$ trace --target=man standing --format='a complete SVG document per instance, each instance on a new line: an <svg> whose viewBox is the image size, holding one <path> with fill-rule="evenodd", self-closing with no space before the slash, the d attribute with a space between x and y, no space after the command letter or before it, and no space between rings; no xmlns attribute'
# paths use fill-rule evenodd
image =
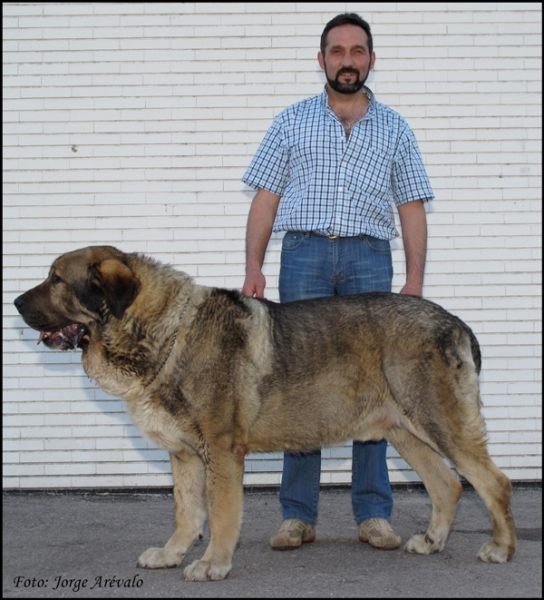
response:
<svg viewBox="0 0 544 600"><path fill-rule="evenodd" d="M400 293L421 296L426 254L427 230L424 203L432 199L433 195L413 132L401 116L376 100L371 90L364 85L376 60L370 25L357 14L345 12L330 20L322 34L318 61L326 76L327 84L320 95L299 102L285 109L273 122L243 178L244 183L257 189L248 217L246 245L246 276L242 291L247 296L263 297L266 281L261 269L272 231L286 231L282 244L279 288L280 302L328 296L391 290L393 273L390 240L400 235L395 227L392 206L393 201L399 213L406 261L406 281ZM393 503L386 462L386 440L375 442L353 442L352 485L352 503L360 540L382 550L400 547L401 539L389 525ZM272 548L280 550L294 548L315 539L322 453L318 451L306 454L285 453L280 495L284 520L278 532L270 541Z"/></svg>

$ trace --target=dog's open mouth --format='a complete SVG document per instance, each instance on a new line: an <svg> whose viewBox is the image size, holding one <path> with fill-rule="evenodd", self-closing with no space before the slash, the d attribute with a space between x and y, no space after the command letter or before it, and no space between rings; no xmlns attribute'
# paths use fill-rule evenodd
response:
<svg viewBox="0 0 544 600"><path fill-rule="evenodd" d="M82 325L77 323L73 323L61 329L49 332L47 331L41 331L38 342L38 345L43 341L46 346L50 348L65 350L73 349L77 348L87 329Z"/></svg>

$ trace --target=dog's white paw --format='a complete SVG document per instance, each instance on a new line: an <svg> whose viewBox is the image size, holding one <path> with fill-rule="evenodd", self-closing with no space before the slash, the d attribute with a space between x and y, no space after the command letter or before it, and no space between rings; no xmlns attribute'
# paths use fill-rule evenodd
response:
<svg viewBox="0 0 544 600"><path fill-rule="evenodd" d="M139 558L137 566L150 569L165 568L169 568L179 566L181 563L185 554L164 548L148 548Z"/></svg>
<svg viewBox="0 0 544 600"><path fill-rule="evenodd" d="M406 552L427 555L440 551L440 548L434 543L430 543L426 535L418 534L411 537L405 545L404 548Z"/></svg>
<svg viewBox="0 0 544 600"><path fill-rule="evenodd" d="M509 552L508 548L504 546L500 546L492 540L482 545L478 554L477 557L484 562L497 563L506 563L510 559L514 552Z"/></svg>
<svg viewBox="0 0 544 600"><path fill-rule="evenodd" d="M230 572L232 565L220 563L216 561L196 560L184 570L182 577L184 580L191 581L215 581L224 579Z"/></svg>

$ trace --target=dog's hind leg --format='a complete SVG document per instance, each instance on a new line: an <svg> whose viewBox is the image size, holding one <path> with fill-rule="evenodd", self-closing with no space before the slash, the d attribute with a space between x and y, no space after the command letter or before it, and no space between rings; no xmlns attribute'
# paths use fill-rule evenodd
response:
<svg viewBox="0 0 544 600"><path fill-rule="evenodd" d="M441 388L436 380L432 387L440 401L435 406L450 407L448 418L440 418L440 413L434 414L434 421L442 423L440 433L435 436L437 445L459 473L471 483L484 502L490 513L493 525L493 540L485 543L478 552L478 558L485 562L504 563L514 556L516 545L516 535L511 506L512 485L510 481L491 460L487 450L485 421L481 413L481 402L476 374L470 365L465 353L465 361L457 368L450 367L449 393L440 395ZM451 409L451 401L445 400L448 396L454 400L455 411Z"/></svg>
<svg viewBox="0 0 544 600"><path fill-rule="evenodd" d="M159 568L174 567L180 565L184 557L197 539L202 537L204 523L206 518L205 489L205 468L202 459L196 455L183 452L177 455L170 454L174 484L175 520L175 532L163 548L150 548L141 555L138 561L138 566L146 568Z"/></svg>
<svg viewBox="0 0 544 600"><path fill-rule="evenodd" d="M423 554L429 554L441 551L444 547L452 526L457 505L462 492L462 485L440 455L428 445L420 440L406 429L399 427L394 427L388 431L387 438L405 460L418 474L423 482L432 502L432 516L425 535L417 534L412 536L405 545L405 550L412 553Z"/></svg>
<svg viewBox="0 0 544 600"><path fill-rule="evenodd" d="M516 535L513 514L511 508L512 485L510 481L491 460L484 443L477 443L470 445L470 440L462 439L455 451L455 455L449 458L459 473L471 483L487 507L491 516L493 528L493 539L483 544L478 554L478 558L485 562L504 563L511 559L515 552L516 546Z"/></svg>

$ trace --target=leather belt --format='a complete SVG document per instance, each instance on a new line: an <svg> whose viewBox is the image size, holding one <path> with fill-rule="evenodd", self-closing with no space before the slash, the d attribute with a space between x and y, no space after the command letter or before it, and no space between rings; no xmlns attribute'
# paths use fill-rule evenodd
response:
<svg viewBox="0 0 544 600"><path fill-rule="evenodd" d="M340 236L335 235L331 235L327 236L313 232L309 232L311 236L321 237L325 237L331 240L334 240L339 238Z"/></svg>

